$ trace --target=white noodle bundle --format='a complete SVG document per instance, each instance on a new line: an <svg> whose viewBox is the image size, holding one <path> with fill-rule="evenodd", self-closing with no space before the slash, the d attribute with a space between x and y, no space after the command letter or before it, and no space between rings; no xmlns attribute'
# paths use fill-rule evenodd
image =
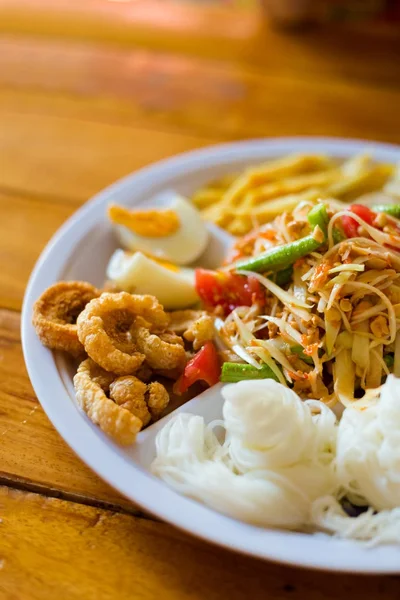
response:
<svg viewBox="0 0 400 600"><path fill-rule="evenodd" d="M227 386L223 389L226 438L224 443L220 444L210 428L205 425L203 418L188 414L178 414L160 431L156 440L157 457L152 466L153 472L179 491L233 517L258 525L297 528L309 524L311 504L317 497L333 493L336 481L333 466L335 438L335 415L318 401L303 403L294 392L272 380L248 381Z"/></svg>
<svg viewBox="0 0 400 600"><path fill-rule="evenodd" d="M337 463L338 477L350 500L356 504L370 505L377 510L391 509L400 506L400 380L390 375L381 390L380 400L366 410L360 411L355 408L347 408L344 412L338 428L337 455Z"/></svg>
<svg viewBox="0 0 400 600"><path fill-rule="evenodd" d="M383 543L400 543L400 380L390 375L381 389L380 399L369 403L366 408L360 410L357 406L348 408L344 412L338 428L337 447L337 476L345 494L355 504L369 506L368 510L355 518L347 516L335 497L321 497L313 504L312 515L314 524L333 533L340 537L367 541L371 545ZM375 513L374 509L382 512Z"/></svg>
<svg viewBox="0 0 400 600"><path fill-rule="evenodd" d="M372 508L356 517L350 517L343 509L339 502L332 496L318 498L313 504L312 509L312 521L315 526L335 534L338 537L346 539L352 539L366 542L366 545L373 546L380 544L400 543L400 507L375 513Z"/></svg>

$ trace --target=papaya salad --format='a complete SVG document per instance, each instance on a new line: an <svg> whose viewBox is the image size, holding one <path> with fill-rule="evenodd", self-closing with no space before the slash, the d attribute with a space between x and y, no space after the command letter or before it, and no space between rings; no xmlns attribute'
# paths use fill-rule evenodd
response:
<svg viewBox="0 0 400 600"><path fill-rule="evenodd" d="M388 374L400 375L400 223L400 205L375 205L370 208L360 204L345 205L333 199L315 203L304 199L291 213L286 212L236 241L223 267L213 272L200 269L196 272L196 288L205 305L215 310L218 335L230 351L230 360L223 363L221 381L228 382L269 377L293 388L300 397L318 398L330 406L339 402L345 406L363 395L367 389L377 388Z"/></svg>

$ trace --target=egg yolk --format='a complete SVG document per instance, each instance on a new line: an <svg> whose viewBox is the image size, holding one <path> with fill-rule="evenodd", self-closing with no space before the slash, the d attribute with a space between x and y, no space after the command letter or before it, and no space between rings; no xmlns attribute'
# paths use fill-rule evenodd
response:
<svg viewBox="0 0 400 600"><path fill-rule="evenodd" d="M154 262L167 269L174 272L178 272L181 270L176 265L167 261L162 260L150 255L146 254L146 256Z"/></svg>
<svg viewBox="0 0 400 600"><path fill-rule="evenodd" d="M125 226L134 233L141 236L159 238L166 237L174 233L179 229L180 225L179 217L174 211L169 209L163 210L132 210L116 205L110 205L108 208L108 216L111 221L116 224Z"/></svg>
<svg viewBox="0 0 400 600"><path fill-rule="evenodd" d="M158 258L148 253L142 253L147 258L153 262L173 272L179 272L180 268L176 265L175 264L165 260L161 259ZM124 252L125 257L127 257L131 256L136 253L133 252L125 251Z"/></svg>

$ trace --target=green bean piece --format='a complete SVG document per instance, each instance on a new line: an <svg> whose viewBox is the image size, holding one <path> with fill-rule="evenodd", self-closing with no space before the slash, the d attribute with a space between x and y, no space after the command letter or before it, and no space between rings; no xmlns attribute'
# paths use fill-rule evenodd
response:
<svg viewBox="0 0 400 600"><path fill-rule="evenodd" d="M222 365L221 382L226 382L235 383L239 381L255 379L273 379L277 381L279 380L267 364L258 369L249 364L226 362Z"/></svg>
<svg viewBox="0 0 400 600"><path fill-rule="evenodd" d="M275 247L259 255L238 261L235 265L236 269L259 272L284 270L299 259L314 251L321 246L322 242L317 241L311 234L300 239L285 245Z"/></svg>
<svg viewBox="0 0 400 600"><path fill-rule="evenodd" d="M373 205L372 210L376 212L385 213L396 218L400 219L400 204L395 204L391 205L390 204L386 205Z"/></svg>
<svg viewBox="0 0 400 600"><path fill-rule="evenodd" d="M277 272L276 272L273 277L270 277L275 283L281 287L290 282L292 278L293 272L293 268L294 267L290 266L285 269Z"/></svg>
<svg viewBox="0 0 400 600"><path fill-rule="evenodd" d="M394 355L392 354L386 354L383 358L388 368L392 368L394 364Z"/></svg>
<svg viewBox="0 0 400 600"><path fill-rule="evenodd" d="M346 236L343 235L339 228L333 227L332 232L333 241L335 245L346 239L347 239Z"/></svg>
<svg viewBox="0 0 400 600"><path fill-rule="evenodd" d="M313 207L310 211L307 216L309 223L313 230L318 225L323 232L326 239L327 233L327 227L329 222L329 218L325 204L319 203Z"/></svg>
<svg viewBox="0 0 400 600"><path fill-rule="evenodd" d="M312 358L311 357L304 354L303 347L299 345L295 345L297 346L291 346L290 348L290 352L291 350L292 354L296 354L302 360L308 364L313 365L314 363Z"/></svg>

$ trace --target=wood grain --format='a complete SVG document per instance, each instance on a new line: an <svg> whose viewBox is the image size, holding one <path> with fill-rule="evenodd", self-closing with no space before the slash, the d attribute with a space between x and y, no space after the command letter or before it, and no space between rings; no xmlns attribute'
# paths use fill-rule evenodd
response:
<svg viewBox="0 0 400 600"><path fill-rule="evenodd" d="M0 222L1 226L0 245L0 307L16 310L20 310L26 284L30 273L42 249L55 231L74 210L74 206L68 203L43 200L30 196L24 198L10 193L6 194L0 192Z"/></svg>
<svg viewBox="0 0 400 600"><path fill-rule="evenodd" d="M52 495L59 495L84 502L97 503L107 503L133 512L133 506L102 481L77 458L60 437L47 418L34 393L25 369L20 340L20 317L18 313L0 310L0 481L34 489L46 490Z"/></svg>
<svg viewBox="0 0 400 600"><path fill-rule="evenodd" d="M213 3L184 4L173 0L147 0L143 2L128 3L99 0L58 0L57 4L51 0L0 0L0 31L33 35L43 38L74 41L82 40L128 48L135 47L223 61L229 64L242 64L263 69L264 76L272 72L291 77L307 76L322 79L343 78L350 81L359 80L399 86L399 42L398 29L386 23L334 25L288 33L272 29L257 10L257 1L247 2L251 10L232 10L230 5L213 6Z"/></svg>
<svg viewBox="0 0 400 600"><path fill-rule="evenodd" d="M325 127L334 124L341 135L347 126L352 134L358 124L357 112L363 115L368 106L375 107L388 103L389 108L397 102L400 92L400 63L394 48L378 64L371 58L373 68L365 72L365 56L352 59L352 49L348 49L350 58L340 71L334 52L325 52L312 37L308 42L302 38L277 36L273 41L278 47L268 67L261 70L257 65L191 57L186 55L137 49L119 49L87 43L76 43L72 46L60 40L33 40L5 38L0 43L0 83L20 90L35 89L52 94L72 95L77 99L91 99L95 107L107 108L110 120L127 119L133 124L144 118L146 122L166 126L175 124L203 135L255 135L255 128L261 128L258 135L270 135L276 133L271 127L280 127L287 122L286 128L302 126L298 116L309 118L308 127L323 127L326 116L331 116ZM377 110L375 114L375 131L398 115ZM370 45L365 47L369 54L383 58L379 41L370 41ZM32 56L35 66L27 75L25 66ZM362 125L367 125L366 136L374 125L366 118ZM299 55L303 58L291 62L283 58ZM63 70L58 68L62 58ZM339 116L344 120L342 126Z"/></svg>
<svg viewBox="0 0 400 600"><path fill-rule="evenodd" d="M246 65L143 50L125 50L80 43L70 46L62 41L14 39L5 38L0 44L0 83L3 87L0 99L0 186L31 193L53 196L80 202L122 175L160 158L218 141L249 137L300 134L317 134L350 136L393 141L398 141L400 92L398 65L393 52L382 65L382 72L388 72L387 85L334 71L329 77L322 75L322 63L317 74L308 71L313 55L302 63L302 68L262 72ZM26 65L32 55L35 60L34 67L27 72ZM20 160L21 148L26 148L24 160Z"/></svg>
<svg viewBox="0 0 400 600"><path fill-rule="evenodd" d="M186 537L167 525L55 499L51 499L0 487L0 511L2 520L0 531L0 591L7 600L44 600L57 598L61 600L107 600L112 599L127 600L132 598L176 600L210 600L229 599L312 600L339 598L359 600L363 598L379 598L386 600L398 598L399 577L353 577L300 571L268 564L224 551Z"/></svg>
<svg viewBox="0 0 400 600"><path fill-rule="evenodd" d="M125 127L119 124L100 123L71 117L65 115L25 114L9 111L0 111L0 188L9 188L37 195L53 196L72 199L79 204L101 189L124 175L153 161L206 144L204 140L189 135L159 131L151 131L137 127ZM24 161L19 160L23 153Z"/></svg>
<svg viewBox="0 0 400 600"><path fill-rule="evenodd" d="M10 32L72 40L80 39L105 42L120 46L142 45L164 50L182 51L186 53L212 57L216 54L231 60L243 50L243 46L259 27L258 14L253 11L231 10L230 6L216 6L211 2L207 5L198 6L169 0L148 0L125 5L121 2L107 2L100 0L87 0L83 3L78 0L59 0L55 3L49 0L0 0L0 32Z"/></svg>

